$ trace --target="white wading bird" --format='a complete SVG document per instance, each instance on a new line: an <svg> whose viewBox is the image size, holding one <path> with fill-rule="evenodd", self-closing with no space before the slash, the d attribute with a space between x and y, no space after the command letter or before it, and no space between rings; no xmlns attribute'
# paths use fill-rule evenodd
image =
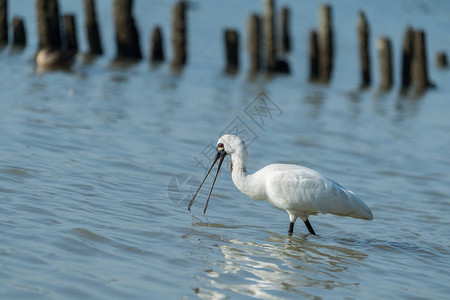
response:
<svg viewBox="0 0 450 300"><path fill-rule="evenodd" d="M295 221L299 218L303 220L310 233L316 235L308 219L308 215L324 214L328 213L362 219L373 220L372 212L363 201L358 198L354 193L346 189L334 181L321 175L317 171L301 166L289 164L271 164L252 174L246 173L247 151L244 141L235 135L227 134L219 138L217 146L217 153L212 165L189 204L188 208L189 212L198 193L214 165L219 160L218 168L203 210L203 215L205 214L212 191L224 158L228 155L231 157L231 174L233 183L242 193L255 200L266 200L276 207L289 213L290 223L288 234L292 235Z"/></svg>

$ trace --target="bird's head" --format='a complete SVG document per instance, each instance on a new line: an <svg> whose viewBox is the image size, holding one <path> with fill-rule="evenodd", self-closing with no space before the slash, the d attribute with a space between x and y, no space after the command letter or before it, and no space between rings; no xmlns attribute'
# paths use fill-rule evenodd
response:
<svg viewBox="0 0 450 300"><path fill-rule="evenodd" d="M211 166L202 182L193 197L188 206L189 211L198 193L209 174L217 161L219 162L216 174L211 188L206 201L203 211L203 215L205 214L209 201L214 185L225 157L229 155L233 158L233 154L239 153L244 154L246 159L246 153L245 145L244 141L240 138L234 135L230 134L226 134L218 139L216 150L216 155Z"/></svg>
<svg viewBox="0 0 450 300"><path fill-rule="evenodd" d="M244 141L239 137L235 135L230 134L226 134L219 138L219 139L217 143L217 151L222 151L218 149L222 147L224 152L225 150L225 155L228 155L233 156L233 154L240 153L246 153L246 147Z"/></svg>

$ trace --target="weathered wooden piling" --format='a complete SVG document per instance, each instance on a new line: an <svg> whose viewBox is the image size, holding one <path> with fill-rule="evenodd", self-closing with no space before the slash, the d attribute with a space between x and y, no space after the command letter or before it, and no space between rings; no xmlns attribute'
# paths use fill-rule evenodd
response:
<svg viewBox="0 0 450 300"><path fill-rule="evenodd" d="M61 39L59 17L59 8L57 0L36 0L36 6L38 29L39 43L38 48L39 50L45 48L49 50L57 50L61 49Z"/></svg>
<svg viewBox="0 0 450 300"><path fill-rule="evenodd" d="M290 26L290 11L288 7L282 7L281 12L281 51L282 53L286 53L290 52L291 48Z"/></svg>
<svg viewBox="0 0 450 300"><path fill-rule="evenodd" d="M447 54L443 51L436 53L436 63L437 67L442 69L447 68L448 68L448 61Z"/></svg>
<svg viewBox="0 0 450 300"><path fill-rule="evenodd" d="M360 11L358 18L358 32L359 46L361 78L360 88L364 89L370 86L371 82L371 71L369 47L369 41L370 29L364 12Z"/></svg>
<svg viewBox="0 0 450 300"><path fill-rule="evenodd" d="M103 50L97 21L95 4L94 0L84 0L85 16L85 23L84 25L86 30L89 47L88 53L94 55L99 55L103 54Z"/></svg>
<svg viewBox="0 0 450 300"><path fill-rule="evenodd" d="M239 67L239 55L238 51L239 47L239 36L237 31L232 29L228 29L224 31L225 50L226 54L226 63L225 72L228 73L232 74L236 73Z"/></svg>
<svg viewBox="0 0 450 300"><path fill-rule="evenodd" d="M62 42L61 36L60 21L60 17L58 0L48 0L48 8L47 6L48 11L47 15L50 33L50 38L51 44L54 48L59 49L61 48Z"/></svg>
<svg viewBox="0 0 450 300"><path fill-rule="evenodd" d="M250 73L253 74L259 71L261 67L260 57L261 35L261 19L256 13L250 16L248 23L248 43L247 45L249 53L250 69Z"/></svg>
<svg viewBox="0 0 450 300"><path fill-rule="evenodd" d="M384 37L379 37L378 39L377 46L379 54L380 74L380 90L384 91L388 90L392 87L393 83L393 76L392 53L392 49L391 42L388 38Z"/></svg>
<svg viewBox="0 0 450 300"><path fill-rule="evenodd" d="M8 43L8 14L7 16L8 9L7 0L0 0L0 48L6 46Z"/></svg>
<svg viewBox="0 0 450 300"><path fill-rule="evenodd" d="M17 49L24 48L26 45L26 36L24 22L21 18L15 17L14 17L12 21L13 35L13 42L12 46Z"/></svg>
<svg viewBox="0 0 450 300"><path fill-rule="evenodd" d="M177 69L185 65L187 61L187 48L186 50L187 42L187 38L186 36L187 30L186 11L187 5L185 1L180 1L175 4L173 9L172 18L172 42L173 56L172 67Z"/></svg>
<svg viewBox="0 0 450 300"><path fill-rule="evenodd" d="M275 20L274 16L275 0L265 0L264 31L264 36L266 51L265 50L266 62L266 66L267 72L271 73L276 71L277 65L276 49L275 28Z"/></svg>
<svg viewBox="0 0 450 300"><path fill-rule="evenodd" d="M412 27L408 26L405 32L403 37L402 48L402 62L401 79L401 93L405 93L410 86L412 77L411 71L411 67L413 56L413 47L414 31Z"/></svg>
<svg viewBox="0 0 450 300"><path fill-rule="evenodd" d="M132 13L133 1L131 0L114 0L114 19L116 39L117 51L117 58L125 58L138 59L142 58L138 32L137 29L135 20Z"/></svg>
<svg viewBox="0 0 450 300"><path fill-rule="evenodd" d="M313 30L312 29L309 33L309 81L312 82L317 82L319 79L319 64L318 43L318 36L317 31Z"/></svg>
<svg viewBox="0 0 450 300"><path fill-rule="evenodd" d="M434 85L430 81L428 75L426 45L426 40L425 33L422 29L414 32L414 48L413 52L412 75L412 80L414 85L415 93L420 95L429 87Z"/></svg>
<svg viewBox="0 0 450 300"><path fill-rule="evenodd" d="M161 26L156 26L153 30L151 37L150 54L150 58L151 62L160 62L164 60L163 40L162 35L162 31L160 27Z"/></svg>
<svg viewBox="0 0 450 300"><path fill-rule="evenodd" d="M318 36L319 62L319 72L320 80L324 83L328 83L331 78L333 68L334 48L334 42L332 22L332 10L330 5L324 4L320 6L320 23Z"/></svg>
<svg viewBox="0 0 450 300"><path fill-rule="evenodd" d="M64 26L64 42L65 40L64 46L65 44L64 50L72 52L78 52L78 43L76 29L75 15L71 14L68 14L63 16Z"/></svg>

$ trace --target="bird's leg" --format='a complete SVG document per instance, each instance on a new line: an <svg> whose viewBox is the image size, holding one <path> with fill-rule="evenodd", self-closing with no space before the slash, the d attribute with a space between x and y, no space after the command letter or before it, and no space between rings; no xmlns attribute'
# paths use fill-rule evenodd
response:
<svg viewBox="0 0 450 300"><path fill-rule="evenodd" d="M294 227L294 222L290 222L288 233L289 236L292 236Z"/></svg>
<svg viewBox="0 0 450 300"><path fill-rule="evenodd" d="M292 214L288 211L290 222L288 233L289 236L292 236L295 222L296 221L298 217L296 215Z"/></svg>
<svg viewBox="0 0 450 300"><path fill-rule="evenodd" d="M315 235L316 235L316 234L310 223L308 219L304 220L304 222L309 231L310 234Z"/></svg>

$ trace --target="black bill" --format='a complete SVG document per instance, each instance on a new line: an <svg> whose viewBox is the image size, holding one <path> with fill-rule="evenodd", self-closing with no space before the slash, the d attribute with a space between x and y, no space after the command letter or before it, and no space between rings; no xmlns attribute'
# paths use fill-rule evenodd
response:
<svg viewBox="0 0 450 300"><path fill-rule="evenodd" d="M204 207L203 210L202 214L205 215L208 205L210 197L212 193L213 188L220 170L221 166L226 155L226 153L223 149L218 151L217 152L217 153L212 164L205 177L201 183L193 197L190 202L188 206L188 210L190 211L191 207L193 204L197 195L201 188L203 184L206 180L212 169L217 161L219 160L219 163L216 174L214 179L209 193Z"/></svg>

